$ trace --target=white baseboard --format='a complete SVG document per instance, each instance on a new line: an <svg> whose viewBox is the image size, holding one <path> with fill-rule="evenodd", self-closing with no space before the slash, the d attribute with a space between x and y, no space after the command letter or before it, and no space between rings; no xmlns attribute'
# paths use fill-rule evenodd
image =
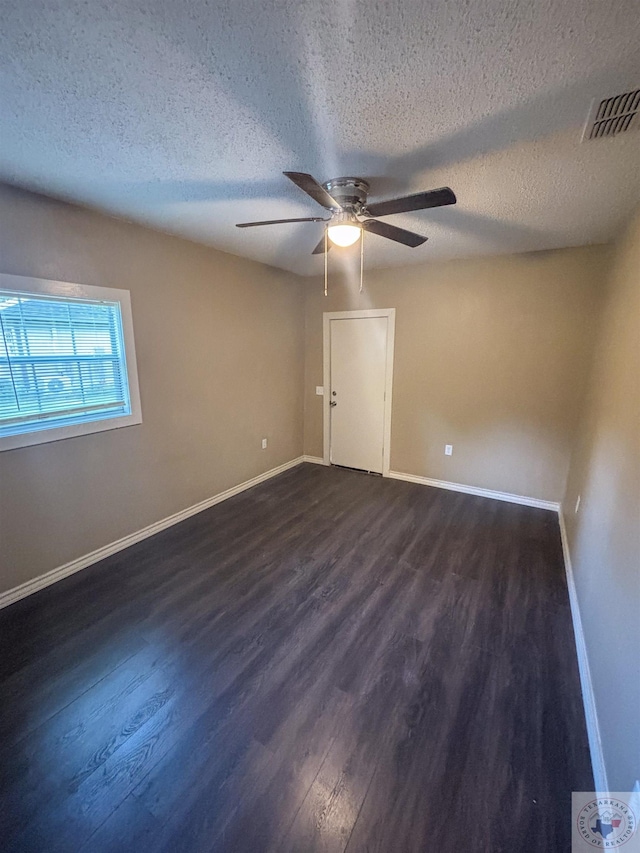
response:
<svg viewBox="0 0 640 853"><path fill-rule="evenodd" d="M531 497L502 492L429 478L395 471L390 471L388 476L391 478L453 491L524 505L536 508L540 508L558 512L561 505L557 502L543 500Z"/></svg>
<svg viewBox="0 0 640 853"><path fill-rule="evenodd" d="M579 670L584 708L594 779L595 791L603 793L608 792L609 788L603 751L596 705L587 652L580 612L563 512L561 507L558 513L567 582Z"/></svg>
<svg viewBox="0 0 640 853"><path fill-rule="evenodd" d="M0 609L5 607L25 597L124 549L186 519L302 463L304 457L301 456L267 471L249 480L228 489L214 496L189 507L105 546L54 569L0 594Z"/></svg>
<svg viewBox="0 0 640 853"><path fill-rule="evenodd" d="M302 456L302 461L305 462L316 464L324 465L324 459L321 457L306 455Z"/></svg>

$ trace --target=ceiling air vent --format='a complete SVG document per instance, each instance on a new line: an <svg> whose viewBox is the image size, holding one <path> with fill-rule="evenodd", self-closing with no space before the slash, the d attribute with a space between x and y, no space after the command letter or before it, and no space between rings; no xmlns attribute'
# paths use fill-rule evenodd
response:
<svg viewBox="0 0 640 853"><path fill-rule="evenodd" d="M605 98L601 100L595 99L592 103L582 137L583 141L615 136L622 133L640 126L640 88L616 96Z"/></svg>

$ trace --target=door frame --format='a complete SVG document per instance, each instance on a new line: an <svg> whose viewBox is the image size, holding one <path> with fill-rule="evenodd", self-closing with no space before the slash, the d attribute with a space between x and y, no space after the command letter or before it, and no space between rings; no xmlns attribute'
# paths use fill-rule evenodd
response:
<svg viewBox="0 0 640 853"><path fill-rule="evenodd" d="M382 477L389 477L390 463L391 424L395 333L395 307L385 309L368 309L323 313L323 386L324 390L323 403L323 464L330 466L330 391L331 369L330 324L332 320L377 318L382 317L387 318L387 340L385 374L385 397Z"/></svg>

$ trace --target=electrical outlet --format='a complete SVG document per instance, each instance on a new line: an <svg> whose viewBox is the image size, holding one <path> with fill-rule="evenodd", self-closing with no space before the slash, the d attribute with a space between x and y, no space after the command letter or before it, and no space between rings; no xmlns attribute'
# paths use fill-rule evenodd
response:
<svg viewBox="0 0 640 853"><path fill-rule="evenodd" d="M261 446L263 450L267 448L268 441L267 438L263 438L261 444Z"/></svg>
<svg viewBox="0 0 640 853"><path fill-rule="evenodd" d="M581 500L581 495L578 495L576 502L575 509L575 514L577 514L580 506Z"/></svg>
<svg viewBox="0 0 640 853"><path fill-rule="evenodd" d="M453 451L453 446L448 444L446 445L445 446L445 455L450 456L452 455Z"/></svg>
<svg viewBox="0 0 640 853"><path fill-rule="evenodd" d="M324 387L322 386L316 386L315 392L317 396L323 396L324 394Z"/></svg>

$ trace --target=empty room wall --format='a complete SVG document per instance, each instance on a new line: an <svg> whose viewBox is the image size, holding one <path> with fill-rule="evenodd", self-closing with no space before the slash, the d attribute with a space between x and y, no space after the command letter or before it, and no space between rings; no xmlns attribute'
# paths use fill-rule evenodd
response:
<svg viewBox="0 0 640 853"><path fill-rule="evenodd" d="M143 424L0 453L0 593L299 456L302 452L303 300L300 281L291 274L0 184L0 272L129 289L131 294L143 419ZM260 448L263 435L270 442L266 451Z"/></svg>
<svg viewBox="0 0 640 853"><path fill-rule="evenodd" d="M352 267L350 276L340 276L336 251L330 261L329 297L325 298L320 278L306 283L305 454L322 457L322 398L315 395L315 385L322 385L322 312L378 307L397 308L391 446L391 470L557 502L562 500L580 401L586 384L610 254L608 247L597 246L548 252L449 262L365 272L364 293L358 294L358 272ZM453 444L453 457L444 457L444 443ZM357 267L357 250L350 255Z"/></svg>
<svg viewBox="0 0 640 853"><path fill-rule="evenodd" d="M580 438L571 462L566 498L563 507L610 789L616 791L631 791L640 774L640 214L616 248L608 301L580 430ZM581 499L579 510L575 511L578 495Z"/></svg>

